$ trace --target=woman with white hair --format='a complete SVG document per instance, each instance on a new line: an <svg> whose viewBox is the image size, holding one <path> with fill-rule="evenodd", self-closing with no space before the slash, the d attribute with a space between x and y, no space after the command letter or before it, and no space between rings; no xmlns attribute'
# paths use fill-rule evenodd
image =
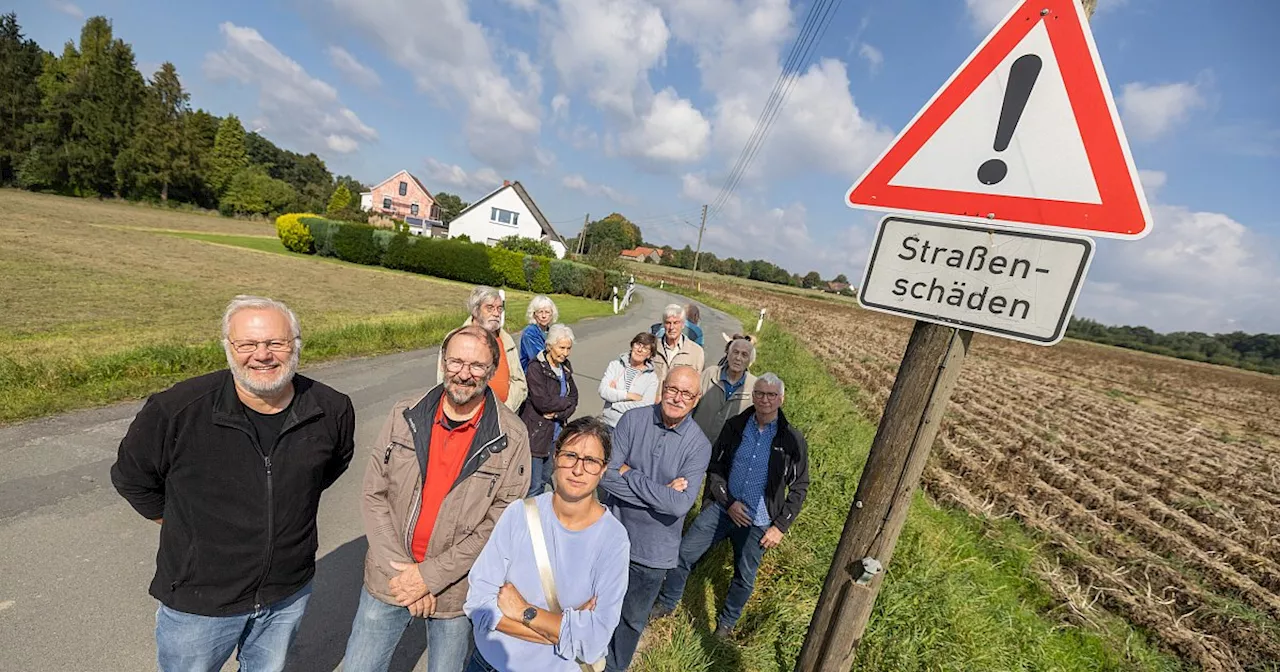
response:
<svg viewBox="0 0 1280 672"><path fill-rule="evenodd" d="M546 346L530 363L527 372L529 395L519 414L528 430L532 458L529 497L541 494L550 483L554 467L552 460L552 449L562 429L576 411L578 400L578 390L573 377L573 368L568 359L575 339L573 332L568 326L556 323L550 326L546 338Z"/></svg>
<svg viewBox="0 0 1280 672"><path fill-rule="evenodd" d="M529 365L546 346L546 335L550 326L558 320L558 310L552 300L547 295L537 295L531 300L526 313L528 323L521 335L520 340L519 357L521 369L527 371Z"/></svg>

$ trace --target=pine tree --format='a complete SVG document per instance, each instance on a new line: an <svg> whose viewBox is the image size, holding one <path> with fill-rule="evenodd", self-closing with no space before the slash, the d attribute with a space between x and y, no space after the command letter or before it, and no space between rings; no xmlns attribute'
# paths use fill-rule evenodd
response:
<svg viewBox="0 0 1280 672"><path fill-rule="evenodd" d="M211 155L208 162L206 175L211 187L219 196L225 192L233 177L250 165L245 145L245 131L236 115L228 115L219 126Z"/></svg>
<svg viewBox="0 0 1280 672"><path fill-rule="evenodd" d="M328 203L327 210L327 214L334 216L345 211L350 207L352 197L351 193L345 184L340 183L334 191Z"/></svg>
<svg viewBox="0 0 1280 672"><path fill-rule="evenodd" d="M45 53L34 40L24 39L15 13L0 15L0 82L6 82L0 89L0 184L11 184L16 181L17 168L30 149L41 106L41 94L38 81L43 69Z"/></svg>
<svg viewBox="0 0 1280 672"><path fill-rule="evenodd" d="M132 186L149 190L158 188L161 201L167 203L170 187L187 179L191 172L193 161L191 145L185 131L185 122L190 113L188 105L189 96L183 89L173 64L166 61L155 74L148 89L137 130L129 146L116 161L117 183L121 188Z"/></svg>

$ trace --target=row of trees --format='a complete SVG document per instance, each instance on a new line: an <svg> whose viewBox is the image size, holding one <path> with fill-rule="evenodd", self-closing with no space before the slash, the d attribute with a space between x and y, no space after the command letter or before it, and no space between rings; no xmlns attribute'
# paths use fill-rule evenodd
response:
<svg viewBox="0 0 1280 672"><path fill-rule="evenodd" d="M1240 332L1213 335L1200 332L1176 332L1161 334L1146 327L1108 326L1088 318L1072 318L1066 334L1070 337L1192 360L1280 374L1280 335L1259 333L1251 334Z"/></svg>
<svg viewBox="0 0 1280 672"><path fill-rule="evenodd" d="M634 248L643 244L663 251L661 265L689 269L693 269L696 260L698 270L706 272L752 279L778 284L809 288L825 288L827 284L816 270L802 276L792 273L768 261L759 259L747 260L732 258L721 259L707 251L697 252L687 245L680 249L643 243L643 234L639 226L629 220L624 215L615 212L604 218L588 223L583 234L583 241L575 238L569 240L570 250L580 250L591 257L610 258L617 257L620 251ZM848 283L847 278L841 273L832 282Z"/></svg>

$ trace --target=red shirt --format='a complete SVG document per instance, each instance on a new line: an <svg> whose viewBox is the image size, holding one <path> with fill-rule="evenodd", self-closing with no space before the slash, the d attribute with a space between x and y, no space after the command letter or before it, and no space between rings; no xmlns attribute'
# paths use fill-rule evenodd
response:
<svg viewBox="0 0 1280 672"><path fill-rule="evenodd" d="M477 430L478 422L484 410L483 402L472 417L450 431L443 413L444 404L440 403L437 409L430 438L427 471L421 493L421 505L412 540L412 551L415 561L420 562L424 560L432 532L443 501L450 491L460 472Z"/></svg>
<svg viewBox="0 0 1280 672"><path fill-rule="evenodd" d="M499 341L499 359L494 374L489 383L489 387L493 390L499 401L506 403L509 395L510 387L510 371L506 352L502 345L501 339Z"/></svg>

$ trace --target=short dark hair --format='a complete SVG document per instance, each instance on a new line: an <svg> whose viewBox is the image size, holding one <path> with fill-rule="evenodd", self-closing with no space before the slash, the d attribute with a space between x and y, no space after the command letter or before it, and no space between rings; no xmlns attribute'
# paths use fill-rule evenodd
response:
<svg viewBox="0 0 1280 672"><path fill-rule="evenodd" d="M465 335L483 339L489 349L491 356L491 364L495 367L500 363L500 346L495 336L487 330L477 325L467 325L447 335L441 347L441 357L447 356L448 349L451 342L456 336Z"/></svg>
<svg viewBox="0 0 1280 672"><path fill-rule="evenodd" d="M630 346L641 344L646 346L650 349L650 354L646 361L652 359L657 346L657 338L649 332L641 332L631 339Z"/></svg>
<svg viewBox="0 0 1280 672"><path fill-rule="evenodd" d="M697 304L691 303L687 305L685 310L686 314L686 320L694 324L698 324L700 320L700 311Z"/></svg>
<svg viewBox="0 0 1280 672"><path fill-rule="evenodd" d="M584 416L571 421L565 425L556 443L555 452L559 453L565 445L584 436L588 436L596 438L602 446L605 463L609 462L612 453L611 430L603 421L593 416Z"/></svg>

